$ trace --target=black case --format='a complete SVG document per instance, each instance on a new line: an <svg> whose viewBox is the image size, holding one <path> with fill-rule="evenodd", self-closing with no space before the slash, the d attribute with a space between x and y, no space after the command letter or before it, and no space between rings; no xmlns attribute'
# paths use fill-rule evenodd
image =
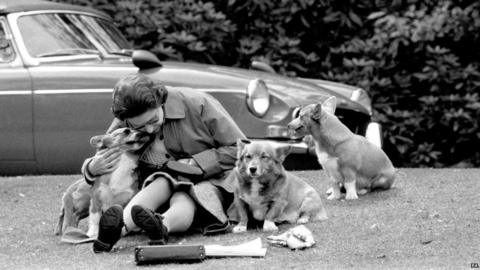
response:
<svg viewBox="0 0 480 270"><path fill-rule="evenodd" d="M203 245L160 245L156 246L137 246L134 251L136 265L147 264L153 264L173 262L191 262L200 261L205 259L205 249Z"/></svg>

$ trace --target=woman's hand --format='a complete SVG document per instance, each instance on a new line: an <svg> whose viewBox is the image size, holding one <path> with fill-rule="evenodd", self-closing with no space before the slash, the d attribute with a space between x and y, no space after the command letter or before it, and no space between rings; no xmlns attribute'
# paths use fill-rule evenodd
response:
<svg viewBox="0 0 480 270"><path fill-rule="evenodd" d="M89 164L87 169L89 173L93 176L98 176L110 173L114 171L117 168L122 152L119 148L113 148L109 149L103 149L98 151L92 159Z"/></svg>

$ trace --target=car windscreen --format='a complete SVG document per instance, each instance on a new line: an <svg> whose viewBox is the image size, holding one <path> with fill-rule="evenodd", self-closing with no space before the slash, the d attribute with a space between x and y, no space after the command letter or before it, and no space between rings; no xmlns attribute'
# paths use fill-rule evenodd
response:
<svg viewBox="0 0 480 270"><path fill-rule="evenodd" d="M108 21L97 17L79 14L57 13L47 13L22 16L18 18L18 27L23 39L28 52L33 58L87 54L113 53L130 49L131 47L115 26Z"/></svg>

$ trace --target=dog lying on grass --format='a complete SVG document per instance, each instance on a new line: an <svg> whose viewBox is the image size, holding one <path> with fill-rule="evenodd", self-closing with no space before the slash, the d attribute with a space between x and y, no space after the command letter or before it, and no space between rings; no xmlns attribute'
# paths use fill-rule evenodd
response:
<svg viewBox="0 0 480 270"><path fill-rule="evenodd" d="M117 204L125 206L138 191L138 176L136 170L139 156L138 152L149 139L143 136L139 132L126 128L120 128L108 134L91 137L90 144L98 150L109 148L119 147L123 151L117 168L110 174L106 174L98 177L93 185L88 184L83 178L78 180L68 187L63 196L61 210L55 232L56 235L61 235L68 226L78 227L79 221L89 215L89 226L87 234L90 237L97 237L99 227L98 227L101 214L112 205Z"/></svg>
<svg viewBox="0 0 480 270"><path fill-rule="evenodd" d="M333 184L330 194L327 199L341 199L340 187L344 187L346 191L346 200L358 199L357 190L359 194L364 194L375 189L389 189L392 185L396 175L396 171L389 159L382 149L370 142L365 138L351 132L334 114L336 106L336 97L330 97L321 104L314 104L308 105L297 112L295 118L288 124L289 130L298 136L311 135L314 141L318 160L329 178L332 180Z"/></svg>
<svg viewBox="0 0 480 270"><path fill-rule="evenodd" d="M252 142L245 140L237 140L238 158L234 172L237 184L234 196L234 202L239 215L239 222L233 229L233 233L246 232L250 216L259 221L263 221L263 231L274 231L278 229L275 223L285 222L302 224L307 222L327 219L327 215L318 193L304 181L285 170L282 164L291 147L274 147L270 142Z"/></svg>

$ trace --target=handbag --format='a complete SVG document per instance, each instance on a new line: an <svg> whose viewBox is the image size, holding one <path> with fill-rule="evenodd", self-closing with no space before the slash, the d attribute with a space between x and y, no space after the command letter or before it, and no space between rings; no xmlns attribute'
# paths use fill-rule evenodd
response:
<svg viewBox="0 0 480 270"><path fill-rule="evenodd" d="M147 162L143 160L139 160L139 167L142 175L141 179L146 179L150 175L156 172L163 172L167 173L174 178L180 181L184 181L189 182L196 183L204 179L203 178L204 172L198 167L187 164L173 160L169 160L161 164L154 164Z"/></svg>

